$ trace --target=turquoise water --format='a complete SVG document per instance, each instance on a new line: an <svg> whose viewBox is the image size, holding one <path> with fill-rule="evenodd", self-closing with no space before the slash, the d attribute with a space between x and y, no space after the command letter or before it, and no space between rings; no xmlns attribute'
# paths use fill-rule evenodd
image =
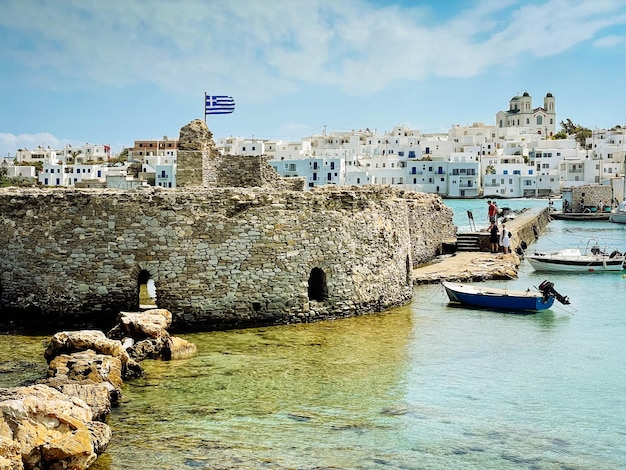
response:
<svg viewBox="0 0 626 470"><path fill-rule="evenodd" d="M620 273L539 275L524 261L517 280L489 284L525 289L549 278L559 292L572 298L571 308L557 306L535 315L510 315L451 307L440 286L417 286L412 304L380 314L321 323L185 335L199 346L196 357L172 362L144 361L147 377L124 384L124 401L108 418L115 435L109 447L92 468L98 470L139 469L615 469L626 468L626 303L621 299L626 291L626 278ZM4 336L0 338L0 386L12 386L45 370L42 354L44 337ZM589 223L554 221L532 249L575 247L593 237L626 251L626 227L606 222ZM446 201L460 213L476 205L476 214L483 210L484 201ZM503 206L545 205L548 201L498 201Z"/></svg>

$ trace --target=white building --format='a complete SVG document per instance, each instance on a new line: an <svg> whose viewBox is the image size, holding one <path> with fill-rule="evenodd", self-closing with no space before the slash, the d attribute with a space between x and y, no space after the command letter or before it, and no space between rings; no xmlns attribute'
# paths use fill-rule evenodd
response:
<svg viewBox="0 0 626 470"><path fill-rule="evenodd" d="M33 150L23 149L19 149L16 154L16 159L18 163L30 162L34 163L38 162L42 163L47 162L67 164L82 164L104 162L110 160L110 146L103 144L98 145L86 143L85 145L79 146L66 145L63 149L52 149L49 147L44 147L40 146Z"/></svg>
<svg viewBox="0 0 626 470"><path fill-rule="evenodd" d="M496 114L496 132L499 136L502 131L508 128L524 129L531 134L538 134L547 137L554 135L556 127L556 119L555 98L551 93L547 93L544 99L543 107L533 107L532 102L532 97L525 91L522 96L514 96L509 102L509 109L506 111L501 111Z"/></svg>
<svg viewBox="0 0 626 470"><path fill-rule="evenodd" d="M0 164L0 169L5 170L7 178L12 178L36 181L36 168L32 166L14 165L13 162L5 159Z"/></svg>

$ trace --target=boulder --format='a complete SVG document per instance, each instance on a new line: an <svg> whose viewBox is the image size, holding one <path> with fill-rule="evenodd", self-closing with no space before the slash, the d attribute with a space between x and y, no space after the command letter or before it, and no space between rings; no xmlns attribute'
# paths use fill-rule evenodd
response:
<svg viewBox="0 0 626 470"><path fill-rule="evenodd" d="M141 361L147 359L156 359L163 358L162 354L170 336L168 335L157 339L146 339L135 342L127 348L127 350L131 358L136 361Z"/></svg>
<svg viewBox="0 0 626 470"><path fill-rule="evenodd" d="M104 420L111 410L111 406L118 403L122 394L122 369L120 360L111 356L97 354L91 350L68 354L61 354L50 361L46 379L37 382L42 383L54 388L67 395L80 398L91 408L95 419Z"/></svg>
<svg viewBox="0 0 626 470"><path fill-rule="evenodd" d="M141 361L145 359L168 359L186 357L196 352L196 346L180 338L171 337L167 330L172 321L172 315L170 311L165 309L154 309L141 312L121 312L118 318L118 324L106 334L110 338L121 340L129 355L134 361Z"/></svg>
<svg viewBox="0 0 626 470"><path fill-rule="evenodd" d="M80 331L70 332L66 331L57 333L51 339L44 353L45 359L49 362L55 357L61 354L69 354L90 349L98 353L114 357L120 360L122 367L122 374L123 378L130 378L142 376L143 372L141 368L129 355L120 341L107 338L103 332L96 330L82 330Z"/></svg>
<svg viewBox="0 0 626 470"><path fill-rule="evenodd" d="M121 389L123 384L122 375L122 366L120 360L116 357L96 353L90 350L68 354L63 354L55 357L49 362L47 374L48 377L62 378L69 382L78 383L90 383L94 384L106 382L111 383L121 394Z"/></svg>
<svg viewBox="0 0 626 470"><path fill-rule="evenodd" d="M157 339L169 335L166 330L171 325L172 319L172 313L165 309L154 309L141 312L121 312L118 318L118 323L107 335L108 338L121 339L128 337L132 338L137 341L149 338Z"/></svg>
<svg viewBox="0 0 626 470"><path fill-rule="evenodd" d="M165 359L180 359L184 358L189 357L195 354L197 350L196 344L187 341L181 338L175 337L171 337L167 343L161 356Z"/></svg>
<svg viewBox="0 0 626 470"><path fill-rule="evenodd" d="M7 450L0 458L7 461L8 466L3 468L30 468L71 469L80 470L89 468L108 444L111 435L109 427L104 423L94 424L92 411L81 399L69 397L46 385L39 384L34 386L8 389L0 389L0 447ZM23 467L18 466L15 457L15 449L18 449Z"/></svg>

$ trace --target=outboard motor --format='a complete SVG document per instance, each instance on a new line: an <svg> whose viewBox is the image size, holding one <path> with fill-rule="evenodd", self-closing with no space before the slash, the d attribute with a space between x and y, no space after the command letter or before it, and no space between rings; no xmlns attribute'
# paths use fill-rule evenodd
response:
<svg viewBox="0 0 626 470"><path fill-rule="evenodd" d="M570 301L567 296L564 296L558 293L554 288L554 283L547 280L545 280L539 285L538 289L542 292L545 301L550 297L548 296L553 295L557 300L564 305L569 305Z"/></svg>

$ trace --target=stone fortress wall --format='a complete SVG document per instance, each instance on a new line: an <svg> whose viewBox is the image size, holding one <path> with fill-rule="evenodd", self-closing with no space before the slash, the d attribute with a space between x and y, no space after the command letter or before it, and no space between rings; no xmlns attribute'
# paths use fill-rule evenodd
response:
<svg viewBox="0 0 626 470"><path fill-rule="evenodd" d="M0 195L0 319L35 317L44 321L82 325L113 324L119 312L139 309L139 282L149 276L155 281L158 307L173 312L173 328L197 329L299 322L379 311L410 301L413 287L412 268L433 258L439 252L442 242L455 236L451 210L435 195L405 192L386 187L348 188L325 188L304 192L302 179L281 180L262 157L219 156L210 150L212 139L205 124L198 119L181 129L181 141L188 139L190 144L179 151L178 181L184 186L175 190L149 187L133 190L1 189Z"/></svg>

